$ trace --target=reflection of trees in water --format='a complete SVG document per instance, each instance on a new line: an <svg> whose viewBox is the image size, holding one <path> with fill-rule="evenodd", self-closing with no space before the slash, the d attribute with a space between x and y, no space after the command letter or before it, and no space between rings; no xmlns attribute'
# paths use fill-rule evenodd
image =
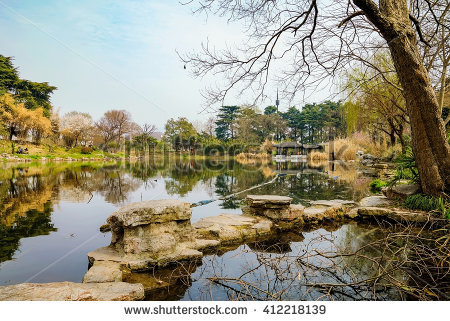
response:
<svg viewBox="0 0 450 321"><path fill-rule="evenodd" d="M113 170L107 170L102 168L95 173L95 177L93 180L96 184L93 189L101 194L104 197L106 201L115 204L122 203L126 201L130 193L138 189L142 185L142 181L128 174L123 172L119 169Z"/></svg>
<svg viewBox="0 0 450 321"><path fill-rule="evenodd" d="M330 225L312 232L276 234L264 240L244 245L218 249L217 254L203 257L202 265L191 271L185 270L181 281L169 270L158 270L159 275L170 275L171 280L163 279L167 284L164 298L159 292L149 293L148 299L176 299L184 297L193 300L365 300L428 300L441 299L448 300L450 294L448 247L444 242L436 243L438 238L411 226L383 227L374 225L346 224L342 225Z"/></svg>
<svg viewBox="0 0 450 321"><path fill-rule="evenodd" d="M14 224L8 225L0 224L0 262L11 260L15 252L19 246L20 239L26 237L30 237L49 234L51 232L56 230L51 222L51 215L52 211L51 202L46 202L43 209L44 210L40 211L35 209L26 211L23 215L16 218Z"/></svg>
<svg viewBox="0 0 450 321"><path fill-rule="evenodd" d="M20 171L13 170L10 172L10 176L0 181L0 225L10 226L16 221L17 217L25 216L29 210L33 210L44 211L45 204L47 204L57 192L54 181L48 177L34 173L30 173L22 168L22 174L16 174Z"/></svg>
<svg viewBox="0 0 450 321"><path fill-rule="evenodd" d="M294 203L304 202L308 200L338 199L357 200L360 198L354 198L354 191L349 185L341 181L327 177L326 174L314 173L302 173L295 175L292 174L280 177L272 184L263 186L249 193L284 195L292 197ZM363 193L360 197L364 195Z"/></svg>

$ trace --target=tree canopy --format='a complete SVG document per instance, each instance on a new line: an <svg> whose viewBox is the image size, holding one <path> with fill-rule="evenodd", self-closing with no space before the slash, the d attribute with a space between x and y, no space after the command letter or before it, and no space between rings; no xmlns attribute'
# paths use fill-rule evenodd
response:
<svg viewBox="0 0 450 321"><path fill-rule="evenodd" d="M57 87L49 85L48 82L35 82L19 78L18 69L13 65L12 58L0 55L0 94L5 93L10 93L18 102L23 103L27 109L32 109L43 108L45 117L50 117L52 108L50 101L51 95Z"/></svg>

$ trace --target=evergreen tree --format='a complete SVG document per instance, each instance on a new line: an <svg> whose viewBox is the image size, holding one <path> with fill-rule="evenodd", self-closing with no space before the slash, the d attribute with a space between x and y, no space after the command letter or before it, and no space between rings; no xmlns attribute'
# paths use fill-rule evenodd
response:
<svg viewBox="0 0 450 321"><path fill-rule="evenodd" d="M235 121L238 117L240 112L240 106L223 106L219 109L219 113L217 117L216 126L217 126L215 130L217 138L224 141L235 138L235 130L234 126Z"/></svg>

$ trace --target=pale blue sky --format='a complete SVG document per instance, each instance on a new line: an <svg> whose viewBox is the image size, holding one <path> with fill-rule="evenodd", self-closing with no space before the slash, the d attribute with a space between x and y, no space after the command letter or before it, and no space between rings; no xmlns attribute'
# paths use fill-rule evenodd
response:
<svg viewBox="0 0 450 321"><path fill-rule="evenodd" d="M167 118L184 116L192 120L204 120L211 115L199 114L202 109L203 100L199 91L212 82L221 82L218 78L193 79L184 68L175 51L185 52L198 49L202 41L208 39L217 46L232 45L243 41L240 25L228 25L225 20L213 17L207 18L191 14L190 9L173 0L162 1L154 0L0 0L0 54L15 57L15 65L19 67L20 77L36 81L46 81L58 87L53 96L52 103L62 114L74 110L89 112L96 120L108 109L128 109L137 123L142 124L146 122L156 124L161 130ZM246 97L229 97L227 104L242 104L253 100L250 92Z"/></svg>

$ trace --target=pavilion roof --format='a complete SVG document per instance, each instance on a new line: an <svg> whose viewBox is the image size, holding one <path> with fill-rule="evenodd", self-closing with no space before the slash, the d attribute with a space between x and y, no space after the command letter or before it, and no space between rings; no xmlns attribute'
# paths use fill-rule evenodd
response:
<svg viewBox="0 0 450 321"><path fill-rule="evenodd" d="M273 143L273 147L280 148L294 148L313 149L321 149L323 146L319 144L312 144L312 145L297 143L299 142L280 142L282 143L274 144Z"/></svg>

